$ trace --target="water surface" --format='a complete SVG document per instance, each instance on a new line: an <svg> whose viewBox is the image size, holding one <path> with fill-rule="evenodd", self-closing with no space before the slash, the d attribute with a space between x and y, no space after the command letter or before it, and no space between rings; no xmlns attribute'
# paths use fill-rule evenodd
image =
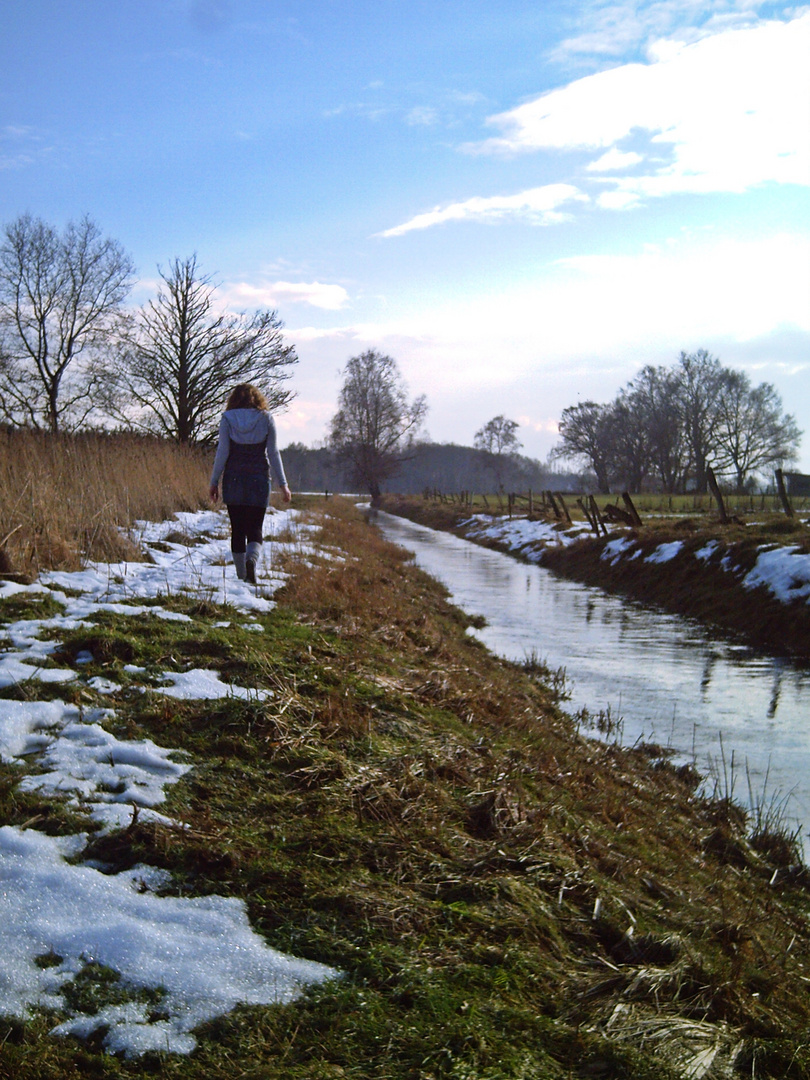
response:
<svg viewBox="0 0 810 1080"><path fill-rule="evenodd" d="M622 742L653 741L672 747L679 756L720 777L723 790L732 785L734 798L749 805L749 786L755 802L772 805L788 796L788 816L800 824L805 843L810 829L810 668L717 638L699 624L554 575L550 571L397 517L380 513L376 519L385 536L415 553L417 564L447 587L455 604L471 614L484 616L487 626L474 632L492 651L513 661L535 656L554 670L564 668L571 697L565 708L574 713L585 707L592 715L604 710L622 721Z"/></svg>

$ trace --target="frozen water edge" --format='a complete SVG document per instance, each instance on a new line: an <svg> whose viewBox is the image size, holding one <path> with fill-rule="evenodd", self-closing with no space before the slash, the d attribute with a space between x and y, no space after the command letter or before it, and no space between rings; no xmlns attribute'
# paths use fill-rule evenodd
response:
<svg viewBox="0 0 810 1080"><path fill-rule="evenodd" d="M240 1005L291 1002L307 986L340 976L334 968L280 954L251 929L243 902L230 897L181 898L156 895L155 889L165 883L160 872L145 866L111 876L86 863L75 864L88 842L85 834L57 839L27 828L0 827L0 890L5 901L0 936L0 1013L25 1018L37 1006L67 1011L62 989L91 962L116 970L134 998L91 1015L74 1015L54 1029L54 1034L84 1036L105 1027L104 1047L134 1057L149 1051L188 1053L196 1046L193 1028ZM149 549L154 563L93 564L78 573L45 573L35 585L0 584L0 598L22 593L50 594L65 607L65 615L46 620L21 620L5 631L11 647L0 657L0 686L35 678L69 682L79 676L73 669L39 668L56 646L38 638L44 628L74 628L100 610L188 619L137 601L190 592L254 615L273 608L272 592L285 582L277 573L257 589L237 581L231 571L226 518L219 512L180 515L174 522L139 523L138 537ZM126 826L137 806L140 817L173 824L155 809L164 799L164 789L194 766L173 760L175 753L148 740L120 741L102 726L113 710L81 711L61 701L23 702L0 700L0 759L25 764L35 757L41 769L23 779L20 786L68 796L108 829ZM165 672L173 686L149 689L178 697L263 696L262 690L224 685L215 671ZM305 557L314 553L307 530L291 513L268 516L266 532L295 531L294 550ZM158 992L159 1008L138 998L141 990ZM164 539L181 530L195 543L182 544ZM53 957L53 966L41 967L36 960ZM98 689L114 694L114 683Z"/></svg>

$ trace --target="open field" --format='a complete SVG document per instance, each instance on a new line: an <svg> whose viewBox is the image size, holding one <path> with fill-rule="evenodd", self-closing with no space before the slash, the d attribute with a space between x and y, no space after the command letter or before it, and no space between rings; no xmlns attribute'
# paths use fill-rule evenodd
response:
<svg viewBox="0 0 810 1080"><path fill-rule="evenodd" d="M810 1078L810 898L807 875L778 821L748 821L719 789L714 800L698 797L696 771L672 766L661 747L604 745L582 736L550 671L499 662L465 633L466 620L439 588L343 501L329 500L312 512L323 557L285 555L289 579L274 610L256 615L262 633L239 628L232 610L191 594L161 598L192 622L134 619L110 611L64 635L54 662L68 666L89 651L81 680L58 689L67 701L115 708L109 726L121 738L147 738L188 753L193 768L171 788L165 810L183 827L138 822L92 840L88 853L114 874L143 862L171 873L165 895L240 897L254 925L275 948L340 968L343 976L288 1006L243 1007L201 1028L192 1055L153 1054L131 1061L103 1053L98 1040L55 1039L47 1033L60 1016L48 1011L0 1025L0 1077L22 1080L153 1075L188 1080L355 1077L371 1080L436 1080L593 1077L660 1080L689 1077ZM273 692L261 700L181 701L137 690L128 671L214 667L227 680ZM0 823L62 835L93 825L52 798L19 789L20 765L0 764ZM84 980L81 1001L88 1010L127 992L103 969ZM38 617L36 595L0 602L2 623ZM55 692L33 680L1 691L4 698L29 701ZM113 696L92 689L97 676L121 686Z"/></svg>
<svg viewBox="0 0 810 1080"><path fill-rule="evenodd" d="M678 521L686 517L704 523L708 528L717 517L717 503L710 494L687 494L675 495L644 493L632 495L632 501L642 518ZM437 493L426 496L385 496L390 501L402 498L407 502L424 503L424 514L436 513L438 520L453 520L461 508L471 513L501 515L509 512L509 498L507 494ZM741 522L785 517L777 494L723 494L727 515L739 518ZM542 492L518 494L514 506L515 516L524 516L530 512L530 499L533 513L551 515ZM584 496L568 492L553 493L561 496L573 522L586 522L580 503ZM810 497L794 497L791 501L795 513L800 520L810 520ZM609 506L623 507L622 499L617 495L597 494L593 497L602 515Z"/></svg>

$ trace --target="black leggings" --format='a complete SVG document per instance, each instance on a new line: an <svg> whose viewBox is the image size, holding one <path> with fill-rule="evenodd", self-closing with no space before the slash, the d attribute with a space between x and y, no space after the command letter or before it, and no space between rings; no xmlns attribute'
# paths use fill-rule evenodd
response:
<svg viewBox="0 0 810 1080"><path fill-rule="evenodd" d="M244 553L248 542L262 542L263 536L263 522L267 507L236 504L228 504L227 508L231 525L231 550L235 553Z"/></svg>

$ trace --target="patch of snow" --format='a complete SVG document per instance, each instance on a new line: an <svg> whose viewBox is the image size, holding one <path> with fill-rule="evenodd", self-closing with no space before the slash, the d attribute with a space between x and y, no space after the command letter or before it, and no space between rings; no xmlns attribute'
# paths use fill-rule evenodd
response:
<svg viewBox="0 0 810 1080"><path fill-rule="evenodd" d="M87 685L98 693L107 694L115 693L122 689L121 684L115 682L100 676L96 676L87 680Z"/></svg>
<svg viewBox="0 0 810 1080"><path fill-rule="evenodd" d="M0 687L6 687L26 682L30 680L38 680L44 683L64 683L76 679L76 674L72 669L42 668L41 663L41 657L28 651L15 654L8 653L0 655Z"/></svg>
<svg viewBox="0 0 810 1080"><path fill-rule="evenodd" d="M54 796L67 794L77 808L90 809L94 819L112 828L131 817L133 807L149 809L163 802L165 784L177 782L192 766L169 760L170 750L159 747L150 740L121 741L96 723L72 718L66 706L65 721L45 749L41 759L43 772L25 777L20 783L21 790L38 791ZM93 710L96 722L112 715L104 710ZM123 807L123 815L116 807Z"/></svg>
<svg viewBox="0 0 810 1080"><path fill-rule="evenodd" d="M810 554L801 553L796 546L789 546L760 551L754 568L743 578L743 584L746 588L765 587L778 599L783 602L791 602L797 599L807 599L810 603Z"/></svg>
<svg viewBox="0 0 810 1080"><path fill-rule="evenodd" d="M540 552L535 550L535 546L564 546L573 542L589 529L588 525L576 523L564 530L551 522L521 518L494 517L477 513L462 523L468 537L489 539L502 544L509 550L520 552L531 561L540 561Z"/></svg>
<svg viewBox="0 0 810 1080"><path fill-rule="evenodd" d="M609 560L611 566L614 566L628 550L633 548L636 542L628 538L617 538L606 543L600 555L600 560Z"/></svg>
<svg viewBox="0 0 810 1080"><path fill-rule="evenodd" d="M134 1057L150 1050L189 1053L197 1045L191 1029L240 1005L291 1002L305 986L340 975L327 966L286 956L268 947L250 927L242 901L215 896L195 899L155 896L169 882L166 873L143 865L113 876L86 862L73 865L86 847L86 835L56 838L28 829L0 827L0 894L3 898L3 918L0 922L0 1014L24 1017L38 1005L67 1011L62 989L92 961L119 972L122 986L134 989L132 1001L104 1008L94 1015L74 1015L54 1029L54 1034L85 1036L105 1026L105 1048ZM32 586L0 582L0 599L22 594L50 595L64 606L65 614L51 619L18 620L5 629L10 646L0 657L0 687L33 680L56 683L77 679L76 670L42 667L59 645L39 635L83 626L100 611L192 622L191 616L137 602L169 595L189 595L233 605L247 613L271 610L272 592L286 581L282 574L267 575L272 552L261 562L259 588L237 581L230 566L227 520L221 511L177 515L177 521L138 525L137 538L146 546L179 531L203 542L192 544L167 543L168 551L151 550L154 563L93 564L75 573L48 573ZM141 819L177 825L157 811L167 784L176 783L193 765L172 760L173 751L147 740L120 740L103 726L115 713L106 709L83 710L60 701L0 701L0 759L22 764L35 758L37 769L21 779L20 788L62 797L108 830L127 827L136 812ZM270 692L224 684L216 671L196 669L182 673L164 672L172 687L149 688L179 698L263 698ZM300 527L293 512L268 517L269 534L293 531L294 540L272 545L303 556L316 550L304 539L314 527ZM165 992L158 1014L136 997L139 988ZM100 693L114 693L120 686L98 674L85 684ZM36 959L47 955L60 958L55 966L38 967ZM129 663L123 670L134 676L145 673L143 667ZM75 657L78 666L95 661L87 651Z"/></svg>
<svg viewBox="0 0 810 1080"><path fill-rule="evenodd" d="M142 889L143 872L107 875L92 867L67 863L78 854L76 838L57 838L5 825L0 830L0 887L4 900L4 924L15 932L3 932L3 976L0 1003L4 1013L25 1017L34 1003L64 1010L63 989L90 961L116 970L127 988L163 990L159 1019L149 1018L155 1006L136 1001L104 1008L94 1015L71 1018L54 1029L54 1034L86 1036L108 1026L104 1047L133 1057L149 1050L188 1053L197 1045L191 1030L240 1004L268 1004L292 1001L306 985L335 978L339 973L325 965L292 958L271 949L251 928L241 900L216 896L193 898L161 897ZM60 958L56 966L40 968L35 960L48 954Z"/></svg>
<svg viewBox="0 0 810 1080"><path fill-rule="evenodd" d="M42 750L51 742L53 729L61 728L65 723L79 718L79 708L59 701L37 702L22 702L0 699L0 760L8 762Z"/></svg>
<svg viewBox="0 0 810 1080"><path fill-rule="evenodd" d="M10 581L2 581L0 584L0 600L7 599L13 596L21 594L41 594L35 599L42 599L49 591L45 587L38 583L26 585Z"/></svg>
<svg viewBox="0 0 810 1080"><path fill-rule="evenodd" d="M207 669L192 669L186 672L177 673L166 671L162 673L162 678L171 681L172 687L153 687L153 691L180 699L216 699L230 697L235 697L247 700L262 700L272 695L270 691L242 687L222 682L217 672Z"/></svg>
<svg viewBox="0 0 810 1080"><path fill-rule="evenodd" d="M720 545L717 540L710 540L699 550L695 552L695 557L702 561L706 561L710 559L718 549Z"/></svg>
<svg viewBox="0 0 810 1080"><path fill-rule="evenodd" d="M683 541L675 541L659 545L651 554L643 560L647 563L655 564L666 563L676 557L683 547Z"/></svg>

